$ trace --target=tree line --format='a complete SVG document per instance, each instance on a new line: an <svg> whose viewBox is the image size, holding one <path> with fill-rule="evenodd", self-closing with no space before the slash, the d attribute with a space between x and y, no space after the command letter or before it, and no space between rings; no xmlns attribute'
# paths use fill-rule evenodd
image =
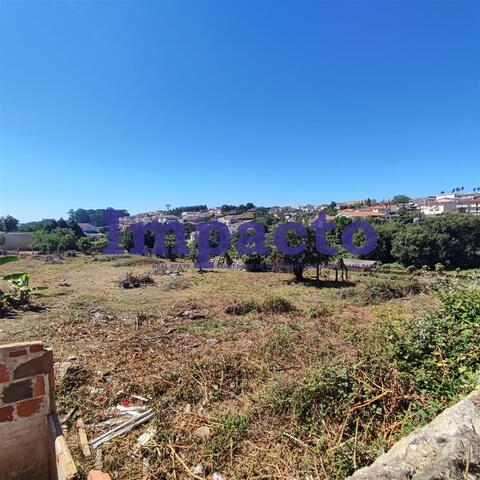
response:
<svg viewBox="0 0 480 480"><path fill-rule="evenodd" d="M368 259L377 260L383 263L390 263L397 262L406 267L411 266L417 267L427 266L432 268L439 263L448 269L463 268L480 268L480 216L461 214L446 214L433 217L427 217L416 222L406 223L395 219L375 226L378 237L377 247L367 257Z"/></svg>

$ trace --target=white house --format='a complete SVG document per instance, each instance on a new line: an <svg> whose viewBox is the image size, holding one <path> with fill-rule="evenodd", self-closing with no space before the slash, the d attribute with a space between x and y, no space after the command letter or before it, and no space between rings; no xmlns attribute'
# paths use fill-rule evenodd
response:
<svg viewBox="0 0 480 480"><path fill-rule="evenodd" d="M438 215L446 213L456 213L456 203L452 201L441 201L428 203L424 205L420 206L421 213L427 216Z"/></svg>

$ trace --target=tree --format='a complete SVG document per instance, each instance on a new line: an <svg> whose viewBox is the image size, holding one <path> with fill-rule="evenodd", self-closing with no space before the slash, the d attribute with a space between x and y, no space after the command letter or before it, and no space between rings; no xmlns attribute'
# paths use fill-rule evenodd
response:
<svg viewBox="0 0 480 480"><path fill-rule="evenodd" d="M394 204L403 204L407 203L411 201L411 198L405 195L401 194L400 195L396 195L392 198L391 203Z"/></svg>
<svg viewBox="0 0 480 480"><path fill-rule="evenodd" d="M90 239L88 237L84 236L79 238L76 243L78 249L82 252L86 254L90 254L92 249L92 243Z"/></svg>
<svg viewBox="0 0 480 480"><path fill-rule="evenodd" d="M134 247L134 235L132 230L130 229L126 229L122 231L121 230L119 243L121 247L128 251L129 250Z"/></svg>
<svg viewBox="0 0 480 480"><path fill-rule="evenodd" d="M6 232L16 232L19 221L10 215L8 215L4 217L0 217L0 230Z"/></svg>
<svg viewBox="0 0 480 480"><path fill-rule="evenodd" d="M68 250L75 250L77 247L76 240L77 240L72 230L63 228L57 228L51 232L44 230L37 230L33 232L32 239L32 249L41 251L43 253L50 253L58 251L60 252Z"/></svg>
<svg viewBox="0 0 480 480"><path fill-rule="evenodd" d="M419 267L426 265L432 268L438 263L442 263L447 269L462 268L476 268L480 266L480 218L473 215L447 214L432 218L428 218L420 222L405 225L403 229L397 233L393 240L391 253L394 258L406 266L411 265Z"/></svg>
<svg viewBox="0 0 480 480"><path fill-rule="evenodd" d="M61 217L60 217L58 221L56 223L57 227L62 228L69 228L69 227L66 221Z"/></svg>
<svg viewBox="0 0 480 480"><path fill-rule="evenodd" d="M328 207L327 206L326 213L329 215L333 216L337 214L339 209L339 208L336 202L334 201L332 201Z"/></svg>
<svg viewBox="0 0 480 480"><path fill-rule="evenodd" d="M383 263L391 263L396 260L392 253L392 249L393 243L396 238L405 228L403 223L395 221L390 221L382 224L376 225L375 229L377 234L377 243L375 249L365 257L366 259L377 260Z"/></svg>
<svg viewBox="0 0 480 480"><path fill-rule="evenodd" d="M328 257L317 252L316 245L316 235L314 229L306 225L307 235L303 238L298 237L294 232L289 231L287 237L289 246L296 246L304 242L307 248L301 253L297 255L287 255L282 252L274 245L270 256L270 260L274 265L285 266L289 266L297 281L302 281L305 269L312 265L317 265L323 262L325 262Z"/></svg>
<svg viewBox="0 0 480 480"><path fill-rule="evenodd" d="M154 232L150 230L146 230L144 236L144 242L145 246L149 249L153 249L154 248L155 236Z"/></svg>
<svg viewBox="0 0 480 480"><path fill-rule="evenodd" d="M77 222L72 218L70 218L67 223L68 227L74 234L76 238L81 238L79 237L85 236L82 230L79 226Z"/></svg>

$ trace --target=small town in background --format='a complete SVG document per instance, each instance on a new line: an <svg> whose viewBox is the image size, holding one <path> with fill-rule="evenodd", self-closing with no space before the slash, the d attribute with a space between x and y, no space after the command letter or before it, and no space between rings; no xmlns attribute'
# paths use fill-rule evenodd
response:
<svg viewBox="0 0 480 480"><path fill-rule="evenodd" d="M162 223L177 221L186 224L190 240L195 237L195 225L202 222L217 221L226 224L232 232L244 223L254 221L270 225L290 220L308 221L311 225L320 211L325 213L327 221L335 221L341 219L352 221L360 220L378 224L394 220L401 220L409 222L418 222L425 218L447 214L480 214L480 187L474 187L471 192L464 191L464 187L455 187L451 191L417 198L411 198L405 195L399 195L387 200L378 200L369 198L349 201L333 201L328 204L287 205L281 206L259 207L251 203L236 205L224 205L213 207L202 205L176 207L166 204L164 209L125 215L119 221L121 230L127 230L130 225L138 223L147 224L154 221ZM76 223L75 229L80 229L84 236L93 241L91 249L95 243L104 239L107 231L107 223L103 209L79 209L68 211L68 220L61 219L45 219L21 224L11 214L0 218L0 242L5 250L32 249L33 231L40 230L50 232L56 228L68 228L72 223Z"/></svg>

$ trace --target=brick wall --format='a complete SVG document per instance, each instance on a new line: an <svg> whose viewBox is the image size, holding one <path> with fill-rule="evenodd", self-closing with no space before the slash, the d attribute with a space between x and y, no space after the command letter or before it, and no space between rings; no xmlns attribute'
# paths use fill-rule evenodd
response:
<svg viewBox="0 0 480 480"><path fill-rule="evenodd" d="M48 415L55 410L53 362L53 352L44 348L42 342L30 342L0 346L0 476L2 480L34 478L40 480L52 478L51 453L52 447L49 430Z"/></svg>
<svg viewBox="0 0 480 480"><path fill-rule="evenodd" d="M34 342L6 345L0 347L0 423L14 421L33 416L43 416L54 410L54 392L53 355L52 351L44 348L41 342Z"/></svg>

